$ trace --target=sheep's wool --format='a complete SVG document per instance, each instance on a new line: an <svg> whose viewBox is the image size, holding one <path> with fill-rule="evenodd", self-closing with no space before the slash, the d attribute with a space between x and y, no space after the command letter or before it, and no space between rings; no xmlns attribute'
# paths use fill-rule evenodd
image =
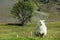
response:
<svg viewBox="0 0 60 40"><path fill-rule="evenodd" d="M35 30L34 29L34 34L40 36L42 33L43 35L41 36L45 36L47 34L47 30L46 26L44 22L44 20L40 20Z"/></svg>

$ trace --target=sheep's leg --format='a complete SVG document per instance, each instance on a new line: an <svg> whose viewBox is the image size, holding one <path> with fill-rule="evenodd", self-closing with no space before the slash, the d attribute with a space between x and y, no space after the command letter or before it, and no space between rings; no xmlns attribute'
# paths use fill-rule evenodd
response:
<svg viewBox="0 0 60 40"><path fill-rule="evenodd" d="M34 35L37 37L39 37L40 33L36 32Z"/></svg>
<svg viewBox="0 0 60 40"><path fill-rule="evenodd" d="M44 37L44 33L38 35L41 37Z"/></svg>

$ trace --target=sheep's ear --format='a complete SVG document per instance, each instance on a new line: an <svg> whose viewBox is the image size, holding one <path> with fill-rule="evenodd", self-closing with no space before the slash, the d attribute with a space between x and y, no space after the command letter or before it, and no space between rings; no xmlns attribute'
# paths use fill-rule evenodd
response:
<svg viewBox="0 0 60 40"><path fill-rule="evenodd" d="M45 21L44 19L43 21Z"/></svg>

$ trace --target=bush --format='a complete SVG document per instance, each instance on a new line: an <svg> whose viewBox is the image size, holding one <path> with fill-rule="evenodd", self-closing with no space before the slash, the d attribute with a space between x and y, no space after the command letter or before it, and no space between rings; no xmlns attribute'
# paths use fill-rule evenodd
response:
<svg viewBox="0 0 60 40"><path fill-rule="evenodd" d="M16 3L14 5L11 11L11 15L12 14L19 20L21 25L22 25L26 24L29 20L30 21L34 11L34 6L33 2L29 0L26 1L22 0L24 1L19 1Z"/></svg>

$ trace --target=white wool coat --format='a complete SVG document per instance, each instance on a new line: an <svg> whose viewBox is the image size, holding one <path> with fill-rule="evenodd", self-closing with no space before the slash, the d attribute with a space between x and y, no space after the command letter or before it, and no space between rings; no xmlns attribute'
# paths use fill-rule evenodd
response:
<svg viewBox="0 0 60 40"><path fill-rule="evenodd" d="M40 20L40 21L34 31L34 34L39 34L37 33L43 34L44 32L44 37L47 33L47 28L43 20Z"/></svg>

